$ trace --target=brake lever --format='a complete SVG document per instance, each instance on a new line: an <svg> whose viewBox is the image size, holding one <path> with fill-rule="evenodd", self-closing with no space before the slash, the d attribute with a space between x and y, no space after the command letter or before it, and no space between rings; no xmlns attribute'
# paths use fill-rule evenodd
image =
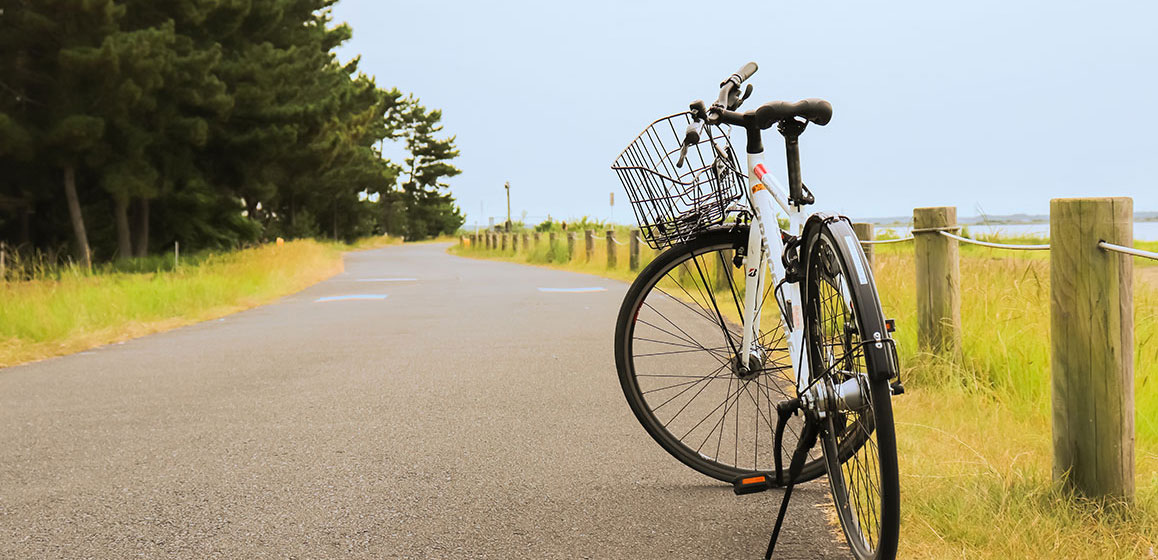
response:
<svg viewBox="0 0 1158 560"><path fill-rule="evenodd" d="M698 123L698 121L694 120L687 126L685 137L681 145L680 155L676 163L677 169L682 167L686 159L686 154L689 147L700 141L700 131L703 125Z"/></svg>
<svg viewBox="0 0 1158 560"><path fill-rule="evenodd" d="M682 168L684 162L686 158L686 153L688 146L686 142L681 146L680 155L676 163L676 169Z"/></svg>
<svg viewBox="0 0 1158 560"><path fill-rule="evenodd" d="M734 111L740 107L740 105L749 98L753 91L753 85L748 83L742 96L737 96L734 89L730 97L727 109L730 111Z"/></svg>

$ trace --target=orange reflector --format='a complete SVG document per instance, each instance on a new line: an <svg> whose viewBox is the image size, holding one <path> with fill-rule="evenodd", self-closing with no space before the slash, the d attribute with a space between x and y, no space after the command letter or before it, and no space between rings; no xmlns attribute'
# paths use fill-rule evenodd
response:
<svg viewBox="0 0 1158 560"><path fill-rule="evenodd" d="M761 183L758 183L752 187L752 191L753 193L757 192L761 190L765 190L765 186Z"/></svg>
<svg viewBox="0 0 1158 560"><path fill-rule="evenodd" d="M761 476L750 477L742 479L741 482L742 485L758 483L765 482L767 477L761 475Z"/></svg>

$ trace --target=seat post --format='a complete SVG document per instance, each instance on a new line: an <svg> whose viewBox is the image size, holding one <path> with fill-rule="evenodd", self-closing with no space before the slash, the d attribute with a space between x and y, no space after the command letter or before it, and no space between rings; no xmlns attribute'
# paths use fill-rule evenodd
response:
<svg viewBox="0 0 1158 560"><path fill-rule="evenodd" d="M785 141L789 189L789 204L799 207L807 203L803 194L803 186L800 165L799 145L798 138L808 123L790 119L778 122L778 130L784 137Z"/></svg>

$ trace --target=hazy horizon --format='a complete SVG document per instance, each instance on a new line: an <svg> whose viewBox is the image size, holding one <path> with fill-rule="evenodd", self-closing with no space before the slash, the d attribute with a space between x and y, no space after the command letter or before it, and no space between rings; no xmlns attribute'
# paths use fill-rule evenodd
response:
<svg viewBox="0 0 1158 560"><path fill-rule="evenodd" d="M769 100L823 97L834 103L834 118L828 127L811 127L801 139L804 178L817 196L818 208L866 218L910 215L912 207L956 205L960 215L1047 214L1050 197L1130 195L1137 211L1158 210L1156 147L1157 96L1158 35L1149 32L1158 6L1106 1L1094 9L1076 3L987 1L947 5L911 1L891 4L734 3L729 13L692 12L696 4L597 2L578 4L507 2L486 4L433 2L405 3L344 0L334 8L334 19L351 23L355 37L338 51L344 61L359 53L363 72L376 76L379 85L414 93L429 107L442 109L446 133L457 137L463 174L449 183L470 224L507 213L503 183L510 181L512 215L609 218L608 193L616 192L615 221L632 222L624 191L609 167L615 157L652 119L684 109L693 99L711 99L720 81L749 59L760 64L749 109ZM784 181L782 142L773 131L765 141L769 169ZM766 21L754 30L706 29L702 21L725 20Z"/></svg>

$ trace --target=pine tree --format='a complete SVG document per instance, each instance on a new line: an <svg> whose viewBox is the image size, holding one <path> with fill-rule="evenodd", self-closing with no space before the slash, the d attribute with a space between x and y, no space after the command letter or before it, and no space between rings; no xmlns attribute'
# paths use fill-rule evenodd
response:
<svg viewBox="0 0 1158 560"><path fill-rule="evenodd" d="M0 237L52 252L57 245L72 244L78 261L88 266L94 252L101 258L143 256L153 247L179 240L184 248L227 247L274 236L324 236L342 239L387 232L418 238L454 230L463 222L443 179L460 173L450 162L457 154L452 138L439 138L441 113L425 108L396 89L386 90L358 71L359 59L340 64L333 51L353 33L347 25L333 25L328 11L334 0L37 0L0 0L0 143ZM402 142L411 156L401 163L383 159L379 144L384 141Z"/></svg>
<svg viewBox="0 0 1158 560"><path fill-rule="evenodd" d="M461 211L453 203L453 199L447 191L449 187L442 179L459 175L462 171L448 163L460 154L454 146L454 137L439 139L434 136L443 130L440 110L426 110L416 98L408 98L401 118L406 148L410 156L405 159L404 171L408 179L403 183L401 197L406 213L404 232L408 239L422 239L444 233L452 233L460 227L464 221Z"/></svg>
<svg viewBox="0 0 1158 560"><path fill-rule="evenodd" d="M10 23L5 32L6 52L15 53L6 64L6 94L2 105L12 140L3 142L14 146L3 156L15 159L32 154L32 171L42 173L54 169L61 179L73 234L76 259L85 268L91 267L92 258L80 200L92 186L87 181L77 186L78 169L83 178L99 158L108 122L100 103L116 93L109 90L108 75L115 65L115 54L106 39L115 32L118 20L125 11L111 0L70 1L64 0L44 0L37 2L6 2L2 16ZM20 142L21 137L32 138L33 142Z"/></svg>

